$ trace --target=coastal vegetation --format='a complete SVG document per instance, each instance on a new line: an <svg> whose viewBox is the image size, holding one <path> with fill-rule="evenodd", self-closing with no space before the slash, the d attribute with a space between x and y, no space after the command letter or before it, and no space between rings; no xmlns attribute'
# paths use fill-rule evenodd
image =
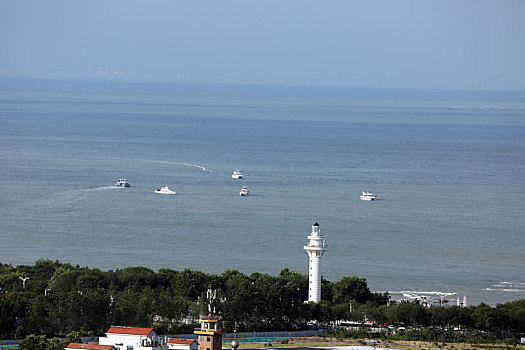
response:
<svg viewBox="0 0 525 350"><path fill-rule="evenodd" d="M400 339L435 341L464 341L459 335L482 337L503 332L525 332L525 300L518 300L493 307L485 304L466 307L424 307L416 303L403 303L387 305L388 295L371 293L364 278L344 277L335 283L322 279L322 301L318 303L304 303L308 296L308 277L284 268L277 277L255 272L247 275L235 270L228 270L221 274L208 274L187 269L183 270L161 269L156 272L146 267L135 267L106 271L47 260L39 260L33 265L0 265L0 338L5 339L20 339L32 334L45 334L48 338L66 335L76 330L83 336L103 335L110 325L153 327L163 334L192 333L200 313L212 311L222 316L227 330L248 331L292 330L308 328L308 322L315 320L317 325L337 325L337 320L372 321L378 325L401 325L407 327L407 331L395 334ZM467 333L446 332L445 328L455 328L471 331ZM338 333L333 336L354 336L360 332Z"/></svg>

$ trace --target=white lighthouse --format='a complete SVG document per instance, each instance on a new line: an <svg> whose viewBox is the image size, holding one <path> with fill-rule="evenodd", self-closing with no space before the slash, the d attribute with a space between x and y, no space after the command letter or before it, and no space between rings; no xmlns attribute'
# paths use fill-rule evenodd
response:
<svg viewBox="0 0 525 350"><path fill-rule="evenodd" d="M312 232L308 237L309 243L303 247L307 251L309 258L309 294L308 301L315 302L319 302L321 299L321 269L320 260L323 254L327 249L324 237L320 232L320 226L316 221L312 226Z"/></svg>

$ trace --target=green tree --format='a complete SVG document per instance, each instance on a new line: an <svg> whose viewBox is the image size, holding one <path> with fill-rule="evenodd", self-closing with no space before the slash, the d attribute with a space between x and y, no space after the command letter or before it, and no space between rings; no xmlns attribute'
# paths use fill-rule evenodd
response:
<svg viewBox="0 0 525 350"><path fill-rule="evenodd" d="M23 293L0 293L0 334L2 338L6 339L10 339L17 328L17 320L22 319L25 315L25 307L27 303L27 295Z"/></svg>
<svg viewBox="0 0 525 350"><path fill-rule="evenodd" d="M374 300L374 296L370 291L367 285L366 279L354 276L349 277L344 277L340 280L333 284L333 301L336 303L347 303L352 300L354 300L359 303L363 303Z"/></svg>
<svg viewBox="0 0 525 350"><path fill-rule="evenodd" d="M82 308L81 313L83 321L82 325L84 329L90 330L97 334L103 334L108 329L111 324L111 314L114 308L111 299L111 292L101 288L97 288L93 289L90 289L82 293Z"/></svg>
<svg viewBox="0 0 525 350"><path fill-rule="evenodd" d="M60 292L67 292L76 289L76 280L78 273L76 269L70 264L63 264L56 268L53 274L50 278L48 284L49 289Z"/></svg>
<svg viewBox="0 0 525 350"><path fill-rule="evenodd" d="M63 344L60 339L61 338L55 337L48 341L47 346L47 350L64 350L64 345L68 345L67 344Z"/></svg>
<svg viewBox="0 0 525 350"><path fill-rule="evenodd" d="M384 305L377 307L373 305L368 304L369 309L366 315L369 319L374 321L379 324L383 324L387 322L388 320L387 312L388 306Z"/></svg>
<svg viewBox="0 0 525 350"><path fill-rule="evenodd" d="M114 311L114 318L112 318L112 323L121 324L126 324L145 327L151 327L153 323L155 293L151 288L147 287L139 291L135 290L136 289L130 286L121 292L114 297L115 306Z"/></svg>
<svg viewBox="0 0 525 350"><path fill-rule="evenodd" d="M330 304L328 301L322 300L316 303L311 302L304 304L310 308L309 314L311 315L310 320L315 320L323 324L327 323L332 320L332 316Z"/></svg>
<svg viewBox="0 0 525 350"><path fill-rule="evenodd" d="M472 315L476 329L481 330L489 330L490 324L489 320L490 318L490 314L491 308L488 304L480 303L473 312Z"/></svg>
<svg viewBox="0 0 525 350"><path fill-rule="evenodd" d="M188 298L192 300L196 300L210 286L206 286L206 276L202 272L185 269L180 273L176 275L176 280L174 284L174 288L175 294Z"/></svg>
<svg viewBox="0 0 525 350"><path fill-rule="evenodd" d="M138 267L130 267L119 270L115 273L118 285L122 288L133 288L137 290L147 287L154 289L158 286L162 284L162 279L159 279L157 275L154 271L149 268L140 266Z"/></svg>
<svg viewBox="0 0 525 350"><path fill-rule="evenodd" d="M34 296L28 297L28 302L26 305L26 312L19 326L20 326L24 335L34 333L52 334L54 330L51 325L48 317L49 311L53 306L43 294L39 294Z"/></svg>
<svg viewBox="0 0 525 350"><path fill-rule="evenodd" d="M286 283L278 278L266 274L256 273L251 273L250 278L255 287L254 296L254 317L260 320L260 327L266 329L270 323L276 327L280 327L281 329L285 329L288 322L286 313L287 309L286 301L282 299Z"/></svg>
<svg viewBox="0 0 525 350"><path fill-rule="evenodd" d="M236 270L227 270L222 275L225 282L225 299L223 313L226 324L230 327L244 329L255 322L254 316L256 292L255 283L247 276Z"/></svg>
<svg viewBox="0 0 525 350"><path fill-rule="evenodd" d="M514 326L514 330L518 332L525 332L525 306L521 307L517 307L512 311L511 315L511 319L512 323ZM521 301L525 304L525 299Z"/></svg>
<svg viewBox="0 0 525 350"><path fill-rule="evenodd" d="M332 301L333 299L333 283L321 277L321 300L325 300Z"/></svg>
<svg viewBox="0 0 525 350"><path fill-rule="evenodd" d="M39 336L32 334L28 336L19 344L19 349L22 350L47 350L48 344L45 336L43 335L37 335Z"/></svg>
<svg viewBox="0 0 525 350"><path fill-rule="evenodd" d="M155 299L154 312L155 315L160 316L165 319L167 324L171 324L172 320L179 322L181 318L187 315L190 302L183 297L179 296L174 296L170 291L170 289L165 289L160 292Z"/></svg>
<svg viewBox="0 0 525 350"><path fill-rule="evenodd" d="M72 331L68 333L65 338L64 344L75 343L81 343L81 340L80 335L78 331Z"/></svg>

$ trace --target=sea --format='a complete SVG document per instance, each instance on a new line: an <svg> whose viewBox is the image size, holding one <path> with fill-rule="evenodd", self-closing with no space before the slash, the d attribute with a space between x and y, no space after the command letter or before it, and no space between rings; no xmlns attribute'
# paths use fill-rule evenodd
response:
<svg viewBox="0 0 525 350"><path fill-rule="evenodd" d="M306 274L309 262L304 247L313 224L318 222L329 246L321 261L322 276L333 283L345 276L365 277L372 291L389 292L393 298L444 293L452 306L465 298L469 306L483 302L492 305L525 297L525 93L447 90L421 90L332 87L265 86L152 82L41 80L2 78L0 82L0 263L16 265L33 263L42 258L108 270L132 266L177 269L190 269L219 274L229 269L278 275L285 268ZM377 194L377 201L360 201L363 189ZM168 185L177 195L157 195L153 190ZM115 188L116 181L126 178L131 188ZM245 175L240 181L230 176L237 168ZM241 186L248 186L250 196L239 197Z"/></svg>

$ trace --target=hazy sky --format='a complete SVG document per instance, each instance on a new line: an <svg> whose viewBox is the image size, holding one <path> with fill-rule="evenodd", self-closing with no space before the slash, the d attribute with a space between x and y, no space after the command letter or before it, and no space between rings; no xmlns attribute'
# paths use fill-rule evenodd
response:
<svg viewBox="0 0 525 350"><path fill-rule="evenodd" d="M402 87L458 88L525 90L525 0L412 0L360 0L340 0L299 1L291 0L229 1L209 0L131 1L67 0L49 1L0 0L0 76L25 76L63 78L170 80L189 82L226 82L230 83Z"/></svg>

